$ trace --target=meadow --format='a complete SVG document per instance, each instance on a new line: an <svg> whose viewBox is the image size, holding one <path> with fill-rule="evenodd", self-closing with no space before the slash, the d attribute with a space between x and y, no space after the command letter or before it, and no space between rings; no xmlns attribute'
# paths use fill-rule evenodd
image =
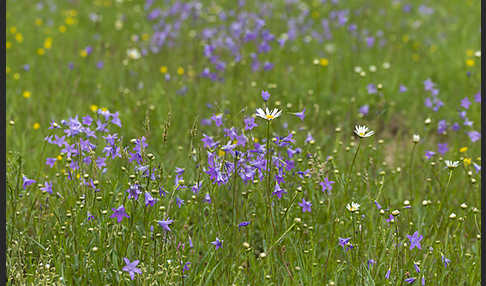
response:
<svg viewBox="0 0 486 286"><path fill-rule="evenodd" d="M358 0L207 1L135 0L42 0L36 1L8 0L6 13L7 255L8 285L480 285L481 229L481 102L480 1Z"/></svg>

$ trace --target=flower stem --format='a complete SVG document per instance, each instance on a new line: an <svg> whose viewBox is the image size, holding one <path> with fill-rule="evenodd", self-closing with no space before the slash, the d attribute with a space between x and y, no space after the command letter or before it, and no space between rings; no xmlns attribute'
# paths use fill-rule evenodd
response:
<svg viewBox="0 0 486 286"><path fill-rule="evenodd" d="M411 198L413 201L413 183L412 179L413 169L414 156L416 145L415 143L414 143L411 154L410 162L409 177L409 186Z"/></svg>
<svg viewBox="0 0 486 286"><path fill-rule="evenodd" d="M345 190L347 191L349 186L349 184L351 181L352 172L356 158L360 148L361 140L360 140L358 144L358 146L353 158L352 163L349 170L348 175L349 176L347 182L346 181L346 186Z"/></svg>

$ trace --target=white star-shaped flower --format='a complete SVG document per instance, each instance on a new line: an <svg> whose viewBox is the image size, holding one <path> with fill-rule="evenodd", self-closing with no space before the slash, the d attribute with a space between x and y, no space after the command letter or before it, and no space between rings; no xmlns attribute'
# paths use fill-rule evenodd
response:
<svg viewBox="0 0 486 286"><path fill-rule="evenodd" d="M268 108L267 107L265 111L261 108L257 108L256 112L256 116L260 117L266 120L272 120L280 116L281 112L276 108L275 108L270 112Z"/></svg>
<svg viewBox="0 0 486 286"><path fill-rule="evenodd" d="M369 131L368 132L369 128L365 126L361 126L357 125L356 127L355 125L355 131L354 129L355 134L362 138L369 137L373 135L374 133L375 132L371 130Z"/></svg>

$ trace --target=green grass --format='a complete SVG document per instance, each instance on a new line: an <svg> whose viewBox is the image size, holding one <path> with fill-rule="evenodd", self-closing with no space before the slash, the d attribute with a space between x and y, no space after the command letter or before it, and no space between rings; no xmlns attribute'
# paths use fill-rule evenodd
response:
<svg viewBox="0 0 486 286"><path fill-rule="evenodd" d="M203 53L205 42L197 37L204 28L230 23L217 17L220 10L236 9L234 1L203 1L201 19L183 23L173 47L164 46L158 54L149 53L137 60L127 58L127 49L146 47L154 31L142 1L44 1L42 11L29 1L7 1L7 160L7 264L9 285L234 285L406 285L407 274L417 278L416 286L424 276L428 285L480 285L480 176L471 163L480 164L481 141L472 142L465 131L480 130L480 104L473 100L480 87L480 58L473 55L480 48L480 3L476 1L449 2L431 1L424 3L436 11L430 16L417 12L422 1L411 0L411 13L402 12L406 2L378 1L340 1L337 5L309 0L306 5L316 28L336 10L349 9L348 23L342 27L332 24L332 40L306 42L304 34L280 47L274 42L271 50L259 59L274 63L272 71L252 71L250 54L258 47L249 43L241 49L242 62L234 63L229 53L220 53L227 66L222 83L198 76L209 63ZM307 177L287 172L282 188L289 192L279 199L271 195L275 182L269 182L267 173L246 183L232 173L226 185L213 184L202 168L208 168L207 151L201 140L206 133L222 144L214 151L219 159L234 164L235 158L219 149L229 141L221 127L200 125L202 120L223 112L224 128L237 127L239 135L245 126L243 119L254 114L256 108L265 106L260 94L263 89L272 93L268 105L284 111L271 125L271 138L295 131L293 149L300 147L303 151L295 156L295 171L310 170ZM77 115L102 118L91 110L93 105L119 114L123 127L109 126L111 133L117 133L122 147L133 148L132 138L147 137L148 148L142 154L145 163L157 169L158 178L151 182L136 172L125 151L120 158L107 161L106 173L85 165L73 173L74 180L68 180L69 163L58 147L43 140L55 131L48 129L50 121L61 122ZM279 16L299 17L298 5L276 1L264 24L278 38L288 30L287 21ZM424 91L424 81L429 78L434 82L445 105L435 112L423 105L430 92ZM347 31L349 22L371 34L384 33L371 48ZM175 167L184 168L184 184L190 186L202 181L202 189L196 196L189 190L175 190ZM268 139L265 120L256 118L257 127L245 133L250 142ZM134 282L124 270L124 258L141 261ZM464 126L458 112L463 97L473 102L466 113L473 127ZM370 138L353 137L354 126L364 124L377 133ZM408 236L417 231L423 236L422 249L410 250ZM118 223L109 215L123 203L130 218ZM142 193L137 201L128 199L126 191L133 182L140 183ZM448 143L449 152L426 160L425 151L437 151L437 143ZM99 193L79 183L84 176L98 181ZM335 182L330 195L322 192L319 184L326 177ZM241 10L258 13L261 9L258 1L249 1ZM144 207L144 191L159 199L154 207ZM345 252L338 243L338 239L350 237L354 248ZM167 233L156 222L168 217L175 220ZM445 166L444 160L459 160L462 165L450 172ZM312 212L303 213L298 203L304 199L312 202ZM53 195L39 190L44 181L53 182ZM437 134L438 121L448 121L447 134ZM45 165L46 158L63 155L52 169ZM358 213L350 213L345 206L354 201L361 205ZM383 85L377 94L368 94L367 84ZM22 174L38 182L22 189ZM393 210L401 210L394 224L386 221ZM101 23L90 22L90 12L102 15ZM304 122L291 114L307 108ZM371 111L362 117L357 110L366 103ZM225 241L218 251L211 243L217 237ZM164 65L172 78L167 82L159 69ZM94 50L84 58L80 52L89 45ZM286 148L271 144L286 159ZM182 264L191 261L191 265L182 278ZM328 60L327 67L312 63L323 58ZM418 144L411 143L413 133L422 136ZM182 208L175 205L176 196L186 201ZM441 260L442 254L452 261L446 268ZM462 126L458 132L449 127L456 121ZM238 229L240 221L251 221L251 225ZM303 143L310 131L315 141ZM209 193L213 203L205 203L204 194ZM354 71L357 65L365 71L365 76ZM398 92L401 83L409 89L403 93ZM121 30L115 27L120 18L124 20ZM101 135L91 143L104 144ZM236 147L242 153L254 146ZM370 268L366 265L369 258L377 262ZM420 264L421 273L415 273L414 263ZM44 46L47 38L52 38L51 48ZM375 200L384 208L382 213L376 208ZM378 46L380 38L387 41L383 47ZM101 70L96 67L98 61L105 62ZM159 198L160 187L168 194ZM88 222L87 211L96 218ZM163 0L153 6L166 7ZM391 267L390 279L384 276ZM186 86L186 94L177 93ZM102 153L98 148L93 159ZM176 73L181 66L185 74Z"/></svg>

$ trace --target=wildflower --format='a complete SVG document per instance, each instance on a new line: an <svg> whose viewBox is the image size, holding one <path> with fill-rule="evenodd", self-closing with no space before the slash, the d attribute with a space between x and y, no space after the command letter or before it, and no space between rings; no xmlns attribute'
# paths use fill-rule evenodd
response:
<svg viewBox="0 0 486 286"><path fill-rule="evenodd" d="M469 97L465 97L465 98L461 100L461 106L466 109L468 109L471 103L468 98Z"/></svg>
<svg viewBox="0 0 486 286"><path fill-rule="evenodd" d="M476 131L471 131L467 133L470 138L471 142L476 142L476 141L481 139L481 133Z"/></svg>
<svg viewBox="0 0 486 286"><path fill-rule="evenodd" d="M418 265L415 263L414 262L414 267L417 273L420 273L420 269Z"/></svg>
<svg viewBox="0 0 486 286"><path fill-rule="evenodd" d="M210 193L206 193L204 199L205 202L210 203L211 203L211 198L209 194Z"/></svg>
<svg viewBox="0 0 486 286"><path fill-rule="evenodd" d="M476 173L479 173L481 170L481 166L475 163L473 163L473 165L476 171Z"/></svg>
<svg viewBox="0 0 486 286"><path fill-rule="evenodd" d="M37 181L33 180L32 180L26 177L27 176L22 176L23 181L22 186L24 189L33 184Z"/></svg>
<svg viewBox="0 0 486 286"><path fill-rule="evenodd" d="M369 131L368 127L364 126L360 126L358 124L355 128L354 133L360 137L363 138L372 136L374 133L375 132L371 130Z"/></svg>
<svg viewBox="0 0 486 286"><path fill-rule="evenodd" d="M160 73L164 74L167 73L167 67L165 66L161 66L160 69Z"/></svg>
<svg viewBox="0 0 486 286"><path fill-rule="evenodd" d="M125 211L125 209L123 205L122 205L118 208L112 208L113 213L114 212L110 217L111 218L116 218L118 223L120 223L123 219L124 217L129 218L129 217Z"/></svg>
<svg viewBox="0 0 486 286"><path fill-rule="evenodd" d="M145 192L145 206L151 205L149 206L154 206L157 201L157 199L155 199L149 194L151 193Z"/></svg>
<svg viewBox="0 0 486 286"><path fill-rule="evenodd" d="M447 152L449 151L448 144L446 143L438 143L438 152L442 155L443 155Z"/></svg>
<svg viewBox="0 0 486 286"><path fill-rule="evenodd" d="M222 116L222 114L218 114L218 115L213 114L212 118L210 119L214 121L216 126L218 127L222 125L223 124L222 119L223 114Z"/></svg>
<svg viewBox="0 0 486 286"><path fill-rule="evenodd" d="M223 240L219 240L216 236L216 240L210 243L213 244L216 248L216 250L220 248L222 248L222 246Z"/></svg>
<svg viewBox="0 0 486 286"><path fill-rule="evenodd" d="M389 279L390 274L391 270L391 268L388 268L387 273L386 271L385 278L388 279Z"/></svg>
<svg viewBox="0 0 486 286"><path fill-rule="evenodd" d="M416 280L416 278L412 277L408 278L404 279L406 280L403 280L409 284L411 284L415 282Z"/></svg>
<svg viewBox="0 0 486 286"><path fill-rule="evenodd" d="M376 94L377 92L376 86L373 84L369 84L367 87L368 94Z"/></svg>
<svg viewBox="0 0 486 286"><path fill-rule="evenodd" d="M238 228L243 227L249 226L248 225L252 222L248 221L245 221L241 222L238 226Z"/></svg>
<svg viewBox="0 0 486 286"><path fill-rule="evenodd" d="M22 94L23 97L27 99L31 97L31 92L29 91L24 91Z"/></svg>
<svg viewBox="0 0 486 286"><path fill-rule="evenodd" d="M475 94L475 102L476 102L480 103L481 101L481 93L479 92Z"/></svg>
<svg viewBox="0 0 486 286"><path fill-rule="evenodd" d="M329 62L327 58L322 58L319 60L319 64L324 67L328 66Z"/></svg>
<svg viewBox="0 0 486 286"><path fill-rule="evenodd" d="M189 266L191 265L191 262L186 262L183 267L183 274L184 272L189 270Z"/></svg>
<svg viewBox="0 0 486 286"><path fill-rule="evenodd" d="M355 212L359 210L360 204L353 202L346 204L346 209L351 212Z"/></svg>
<svg viewBox="0 0 486 286"><path fill-rule="evenodd" d="M351 238L340 238L339 236L339 244L345 251L349 251L347 250L354 248L354 246L349 242Z"/></svg>
<svg viewBox="0 0 486 286"><path fill-rule="evenodd" d="M133 198L134 200L138 200L138 197L141 192L139 189L139 185L138 184L134 184L130 186L129 189L128 189L125 191L129 193L128 199Z"/></svg>
<svg viewBox="0 0 486 286"><path fill-rule="evenodd" d="M359 109L359 114L360 112L363 116L368 114L369 112L369 105L368 104L361 106Z"/></svg>
<svg viewBox="0 0 486 286"><path fill-rule="evenodd" d="M184 200L183 200L178 197L176 197L176 204L177 204L179 208L184 204Z"/></svg>
<svg viewBox="0 0 486 286"><path fill-rule="evenodd" d="M375 200L374 202L378 210L380 210L382 208L380 204Z"/></svg>
<svg viewBox="0 0 486 286"><path fill-rule="evenodd" d="M450 170L457 168L459 165L459 161L455 161L445 160L445 165L446 163L447 168L452 169Z"/></svg>
<svg viewBox="0 0 486 286"><path fill-rule="evenodd" d="M52 183L48 182L45 182L44 187L39 188L43 191L47 192L51 194L53 193L52 188Z"/></svg>
<svg viewBox="0 0 486 286"><path fill-rule="evenodd" d="M131 59L136 60L140 58L141 56L140 52L135 48L131 49L128 49L127 52L127 56Z"/></svg>
<svg viewBox="0 0 486 286"><path fill-rule="evenodd" d="M272 194L276 196L280 199L281 199L282 195L286 193L287 193L284 189L280 188L279 183L278 185L277 181L274 189L274 192Z"/></svg>
<svg viewBox="0 0 486 286"><path fill-rule="evenodd" d="M279 117L281 113L282 112L277 109L273 109L271 113L267 107L265 111L261 108L257 108L256 112L256 116L258 116L264 119L269 121Z"/></svg>
<svg viewBox="0 0 486 286"><path fill-rule="evenodd" d="M56 158L48 158L50 157L46 158L46 165L50 166L50 168L52 168L57 160Z"/></svg>
<svg viewBox="0 0 486 286"><path fill-rule="evenodd" d="M321 191L323 192L327 190L327 191L329 194L332 189L332 184L336 183L333 181L331 181L327 178L329 177L325 177L323 182L318 183L322 186Z"/></svg>
<svg viewBox="0 0 486 286"><path fill-rule="evenodd" d="M305 199L302 199L302 202L298 203L300 204L298 205L302 207L302 212L311 212L311 208L312 204L309 200L309 202L305 201Z"/></svg>
<svg viewBox="0 0 486 286"><path fill-rule="evenodd" d="M244 119L245 126L245 130L252 130L253 128L259 126L255 123L255 119L252 117L250 116Z"/></svg>
<svg viewBox="0 0 486 286"><path fill-rule="evenodd" d="M438 134L443 134L445 133L447 128L447 124L446 120L440 120L438 123Z"/></svg>
<svg viewBox="0 0 486 286"><path fill-rule="evenodd" d="M295 113L292 113L301 119L303 121L305 117L305 110L306 110L304 107L303 111Z"/></svg>
<svg viewBox="0 0 486 286"><path fill-rule="evenodd" d="M463 153L467 151L469 149L467 147L463 147L459 149L459 152Z"/></svg>
<svg viewBox="0 0 486 286"><path fill-rule="evenodd" d="M373 266L376 262L375 260L371 259L370 258L367 262L368 269L371 267L369 266Z"/></svg>
<svg viewBox="0 0 486 286"><path fill-rule="evenodd" d="M417 230L411 237L411 235L407 235L408 240L409 238L410 244L410 250L411 250L416 247L417 248L422 250L420 242L423 238L423 237L421 234L420 236Z"/></svg>
<svg viewBox="0 0 486 286"><path fill-rule="evenodd" d="M420 135L416 134L414 134L412 139L413 143L418 143L420 140Z"/></svg>
<svg viewBox="0 0 486 286"><path fill-rule="evenodd" d="M136 273L141 274L142 272L139 268L135 267L139 264L139 260L135 260L132 262L130 262L128 258L124 258L124 260L126 264L122 269L124 271L128 272L130 276L131 280L134 280L134 274Z"/></svg>
<svg viewBox="0 0 486 286"><path fill-rule="evenodd" d="M441 259L444 265L444 267L447 267L448 265L451 261L451 260L447 258L443 255L442 254Z"/></svg>
<svg viewBox="0 0 486 286"><path fill-rule="evenodd" d="M184 68L180 67L177 69L177 74L179 75L183 75L185 71L184 72Z"/></svg>
<svg viewBox="0 0 486 286"><path fill-rule="evenodd" d="M429 159L436 154L434 153L436 152L431 151L427 151L425 152L425 156L428 160Z"/></svg>
<svg viewBox="0 0 486 286"><path fill-rule="evenodd" d="M173 219L172 221L169 217L167 220L158 221L158 223L163 229L167 231L171 231L171 228L170 230L169 225L173 223Z"/></svg>
<svg viewBox="0 0 486 286"><path fill-rule="evenodd" d="M87 218L88 216L87 220L89 221L95 218L94 217L90 212L87 212Z"/></svg>

